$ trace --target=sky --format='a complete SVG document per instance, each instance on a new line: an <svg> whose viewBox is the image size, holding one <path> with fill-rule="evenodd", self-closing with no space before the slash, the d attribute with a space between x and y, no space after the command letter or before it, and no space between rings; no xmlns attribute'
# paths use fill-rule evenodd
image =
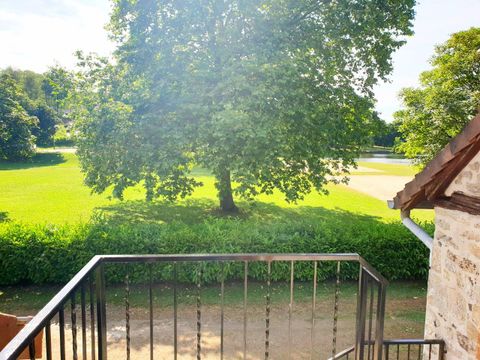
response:
<svg viewBox="0 0 480 360"><path fill-rule="evenodd" d="M104 27L108 21L110 8L108 0L0 0L0 69L8 66L42 72L55 63L72 69L75 64L73 53L77 50L107 55L113 50L114 46L109 40ZM446 41L450 34L476 26L480 26L480 0L419 0L416 7L416 17L414 21L415 34L407 39L407 43L393 55L394 69L389 82L380 84L375 89L377 103L376 108L382 118L389 122L392 118L392 114L402 106L397 94L404 87L418 85L418 77L421 72L429 69L429 61L436 45Z"/></svg>

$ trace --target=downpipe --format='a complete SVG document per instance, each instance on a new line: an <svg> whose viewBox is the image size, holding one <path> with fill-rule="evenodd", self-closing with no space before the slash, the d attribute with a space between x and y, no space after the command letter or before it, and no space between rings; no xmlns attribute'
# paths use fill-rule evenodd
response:
<svg viewBox="0 0 480 360"><path fill-rule="evenodd" d="M432 251L433 243L433 238L421 227L410 218L410 210L402 210L400 216L401 216L401 220L404 226L412 232L418 239L422 241L429 250L430 255L429 256L429 264L431 264Z"/></svg>

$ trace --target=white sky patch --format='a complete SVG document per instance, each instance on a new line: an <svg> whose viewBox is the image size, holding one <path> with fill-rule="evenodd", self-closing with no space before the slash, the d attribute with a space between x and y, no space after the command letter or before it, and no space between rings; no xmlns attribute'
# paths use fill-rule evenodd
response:
<svg viewBox="0 0 480 360"><path fill-rule="evenodd" d="M102 55L109 55L114 48L104 27L109 20L110 4L108 0L0 0L0 69L9 66L41 72L56 63L72 69L77 61L73 55L76 50L87 52L96 52ZM404 86L417 86L420 72L429 69L428 61L434 50L434 46L447 40L452 33L480 25L480 0L418 0L414 25L415 35L408 39L407 44L394 54L394 71L390 78L391 82L378 85L375 90L377 101L377 108L382 118L389 122L393 119L392 114L402 106L397 95Z"/></svg>
<svg viewBox="0 0 480 360"><path fill-rule="evenodd" d="M110 8L107 0L61 0L0 0L0 63L0 69L9 66L20 69L27 69L42 72L55 63L71 68L75 65L76 60L73 54L76 50L82 50L86 52L96 52L102 55L109 55L114 48L104 27L108 21Z"/></svg>

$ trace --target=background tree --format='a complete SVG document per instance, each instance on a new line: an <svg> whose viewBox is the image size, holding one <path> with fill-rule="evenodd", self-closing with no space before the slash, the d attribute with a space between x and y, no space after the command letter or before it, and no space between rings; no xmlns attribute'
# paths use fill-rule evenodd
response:
<svg viewBox="0 0 480 360"><path fill-rule="evenodd" d="M403 109L395 113L395 117L401 124L399 129L406 141L399 145L398 149L421 165L426 165L452 138L458 134L477 112L480 104L480 28L472 28L455 34L443 44L437 47L431 62L433 69L422 73L420 77L420 88L404 88L400 94L403 101Z"/></svg>
<svg viewBox="0 0 480 360"><path fill-rule="evenodd" d="M399 140L401 136L399 129L400 124L397 120L389 123L387 123L383 120L379 119L378 125L374 132L373 137L373 141L374 145L378 146L387 147L393 148Z"/></svg>
<svg viewBox="0 0 480 360"><path fill-rule="evenodd" d="M34 155L35 147L35 138L30 131L36 126L37 119L29 115L21 105L21 102L24 96L20 88L14 79L9 74L0 74L0 159L15 160L20 160L29 158Z"/></svg>
<svg viewBox="0 0 480 360"><path fill-rule="evenodd" d="M55 134L56 130L56 126L60 121L58 116L56 112L50 107L45 104L40 103L32 107L28 112L31 116L35 116L38 120L38 127L34 128L32 132L36 139L36 144L40 146L49 146L53 145L53 138Z"/></svg>
<svg viewBox="0 0 480 360"><path fill-rule="evenodd" d="M21 90L19 101L21 106L26 110L29 115L34 116L38 118L38 127L33 128L33 133L39 146L52 146L57 125L63 124L69 127L70 120L68 116L68 97L73 85L73 73L59 66L53 66L46 73L41 74L26 70L20 70L8 68L2 71L2 73L8 74L18 85Z"/></svg>
<svg viewBox="0 0 480 360"><path fill-rule="evenodd" d="M221 209L235 212L234 192L246 198L279 189L288 201L296 201L314 189L323 192L325 183L343 181L346 169L354 165L360 148L368 142L373 116L372 86L392 70L391 53L402 45L401 36L411 34L414 0L339 1L259 0L201 0L144 2L119 0L114 3L110 29L119 46L116 52L116 66L97 64L91 59L83 63L86 67L80 77L91 84L78 87L85 94L81 111L79 154L88 185L100 192L113 185L115 195L120 197L126 187L144 181L148 198L162 196L171 199L190 194L197 185L189 171L195 163L208 168L215 174Z"/></svg>
<svg viewBox="0 0 480 360"><path fill-rule="evenodd" d="M44 75L28 70L20 70L9 67L2 71L11 76L16 82L22 91L24 98L22 101L29 100L32 102L45 103L45 94L43 90L42 86L44 79Z"/></svg>
<svg viewBox="0 0 480 360"><path fill-rule="evenodd" d="M42 88L45 94L47 104L55 109L59 117L65 116L65 112L67 111L69 106L68 103L69 95L73 88L74 77L74 73L58 65L56 65L49 68L48 71L44 73L44 77L42 83Z"/></svg>

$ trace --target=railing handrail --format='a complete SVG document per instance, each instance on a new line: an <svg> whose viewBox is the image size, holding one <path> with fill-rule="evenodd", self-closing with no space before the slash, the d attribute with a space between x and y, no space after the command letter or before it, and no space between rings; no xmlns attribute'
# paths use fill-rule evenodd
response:
<svg viewBox="0 0 480 360"><path fill-rule="evenodd" d="M355 348L355 346L351 346L336 354L335 356L328 358L328 360L335 360L340 359L353 352L354 352Z"/></svg>
<svg viewBox="0 0 480 360"><path fill-rule="evenodd" d="M384 339L383 342L384 345L437 345L441 345L445 343L444 340L438 339Z"/></svg>
<svg viewBox="0 0 480 360"><path fill-rule="evenodd" d="M45 325L50 320L69 298L69 297L81 284L99 265L104 263L153 262L210 261L262 261L266 262L271 261L356 261L373 277L383 285L387 285L388 281L357 253L334 254L324 253L292 253L288 254L280 253L272 253L254 254L244 253L242 254L174 254L152 255L96 255L59 291L7 345L0 353L0 360L10 359L18 357L25 348L30 344Z"/></svg>
<svg viewBox="0 0 480 360"><path fill-rule="evenodd" d="M258 254L252 253L240 253L238 254L176 254L154 255L99 255L102 261L111 262L135 262L140 261L144 262L155 261L242 261L331 261L358 261L366 271L378 281L384 285L388 285L388 280L383 276L363 258L357 253L262 253Z"/></svg>
<svg viewBox="0 0 480 360"><path fill-rule="evenodd" d="M47 321L49 321L66 301L71 294L88 275L102 262L102 256L94 256L56 295L55 295L34 317L33 317L7 345L0 353L0 360L10 359L18 357L29 344L33 341L35 337L42 329Z"/></svg>

